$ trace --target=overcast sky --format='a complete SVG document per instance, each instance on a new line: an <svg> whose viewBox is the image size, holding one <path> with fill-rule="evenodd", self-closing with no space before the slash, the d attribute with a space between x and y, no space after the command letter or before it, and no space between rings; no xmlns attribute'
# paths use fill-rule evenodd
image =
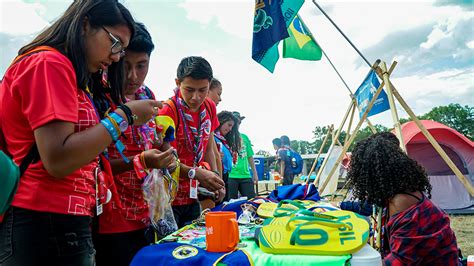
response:
<svg viewBox="0 0 474 266"><path fill-rule="evenodd" d="M146 82L161 100L171 96L178 63L184 56L197 55L206 57L213 67L215 76L223 83L223 100L217 110L239 111L246 117L241 126L241 131L247 134L253 143L255 151L262 150L272 151L271 139L286 134L292 139L312 141L314 127L332 124L339 125L350 102L349 93L324 57L321 61L311 62L280 58L273 75L251 59L251 52L254 0L175 1L127 0L122 2L128 7L137 21L141 21L148 27L156 47L152 55L150 69ZM421 115L436 106L453 103L474 106L474 7L471 1L317 1L359 49L370 62L380 59L390 64L395 59L399 64L393 73L392 82L417 115ZM38 32L63 13L72 1L16 0L0 0L0 75L2 76L20 47L30 41ZM299 13L317 40L333 62L353 92L357 89L369 69L365 63L310 0L306 1ZM386 112L370 118L374 122L392 127L390 112ZM399 117L406 117L406 113L400 110Z"/></svg>

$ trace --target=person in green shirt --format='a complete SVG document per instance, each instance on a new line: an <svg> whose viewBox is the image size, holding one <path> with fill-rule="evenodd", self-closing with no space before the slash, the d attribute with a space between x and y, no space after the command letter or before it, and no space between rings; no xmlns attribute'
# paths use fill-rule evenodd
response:
<svg viewBox="0 0 474 266"><path fill-rule="evenodd" d="M255 197L255 191L254 184L257 184L258 181L258 177L253 158L254 153L251 142L247 135L240 133L241 143L241 148L238 154L238 158L229 175L228 186L228 191L229 199L234 199L238 198L238 194L240 191L241 196L244 196L250 199ZM234 116L239 120L238 126L241 122L245 117L241 116L239 112L233 112ZM252 175L250 174L250 170L252 171Z"/></svg>

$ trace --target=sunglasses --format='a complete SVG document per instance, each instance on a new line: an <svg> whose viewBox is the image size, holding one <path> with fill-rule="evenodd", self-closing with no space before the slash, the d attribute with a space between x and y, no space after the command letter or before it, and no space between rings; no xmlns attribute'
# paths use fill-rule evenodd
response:
<svg viewBox="0 0 474 266"><path fill-rule="evenodd" d="M125 50L121 41L110 32L103 26L102 27L108 34L112 42L111 51L112 54L120 54L120 57L123 57L125 54Z"/></svg>

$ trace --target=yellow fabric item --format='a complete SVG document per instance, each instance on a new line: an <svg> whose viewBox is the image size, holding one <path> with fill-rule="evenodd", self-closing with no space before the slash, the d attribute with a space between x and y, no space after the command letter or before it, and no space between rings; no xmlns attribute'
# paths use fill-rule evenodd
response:
<svg viewBox="0 0 474 266"><path fill-rule="evenodd" d="M157 127L160 126L162 127L161 135L159 136L162 140L166 141L175 140L175 124L172 118L168 116L155 116L155 123ZM170 188L170 198L172 202L176 196L178 188L180 171L180 164L178 159L176 168L173 173L169 174L165 174L165 185Z"/></svg>
<svg viewBox="0 0 474 266"><path fill-rule="evenodd" d="M345 255L352 254L360 249L366 244L369 234L369 224L364 218L352 212L339 210L337 211L330 211L323 214L315 214L312 216L301 215L301 216L296 215L274 218L261 228L258 234L259 245L262 251L273 254L303 254L326 255Z"/></svg>
<svg viewBox="0 0 474 266"><path fill-rule="evenodd" d="M174 121L171 117L167 116L156 116L155 119L156 126L162 126L163 129L161 133L161 139L169 138L171 136L166 136L167 132L171 132L170 129L171 126L173 137L172 135L173 139L175 138L175 134L176 130L175 129L175 125Z"/></svg>

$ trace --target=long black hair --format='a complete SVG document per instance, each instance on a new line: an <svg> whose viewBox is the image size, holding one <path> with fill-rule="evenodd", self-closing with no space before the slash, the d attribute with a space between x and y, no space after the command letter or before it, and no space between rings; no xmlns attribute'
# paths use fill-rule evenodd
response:
<svg viewBox="0 0 474 266"><path fill-rule="evenodd" d="M130 30L132 39L134 32L134 21L132 16L128 10L120 3L116 0L75 0L68 8L63 15L50 26L43 31L30 43L26 45L19 50L19 55L23 54L39 46L46 45L55 48L65 55L71 62L76 73L77 87L83 90L89 85L94 95L94 101L98 100L105 99L105 93L110 93L111 98L116 104L123 101L122 90L125 78L123 63L122 59L117 63L112 63L108 69L108 79L111 87L104 89L101 83L102 77L100 73L89 74L84 39L82 35L83 27L86 17L91 27L97 29L103 26L127 25Z"/></svg>
<svg viewBox="0 0 474 266"><path fill-rule="evenodd" d="M229 133L224 136L232 152L239 152L241 147L241 140L239 130L239 123L238 119L230 112L228 111L222 111L218 114L218 118L220 125L216 130L220 130L221 125L222 125L228 121L234 121L234 125Z"/></svg>
<svg viewBox="0 0 474 266"><path fill-rule="evenodd" d="M354 196L363 201L383 207L385 207L389 199L397 194L402 193L419 191L426 193L431 197L431 186L424 168L399 148L399 142L394 134L387 132L382 132L373 135L368 138L357 143L352 153L349 171L347 176L349 184L353 189Z"/></svg>

